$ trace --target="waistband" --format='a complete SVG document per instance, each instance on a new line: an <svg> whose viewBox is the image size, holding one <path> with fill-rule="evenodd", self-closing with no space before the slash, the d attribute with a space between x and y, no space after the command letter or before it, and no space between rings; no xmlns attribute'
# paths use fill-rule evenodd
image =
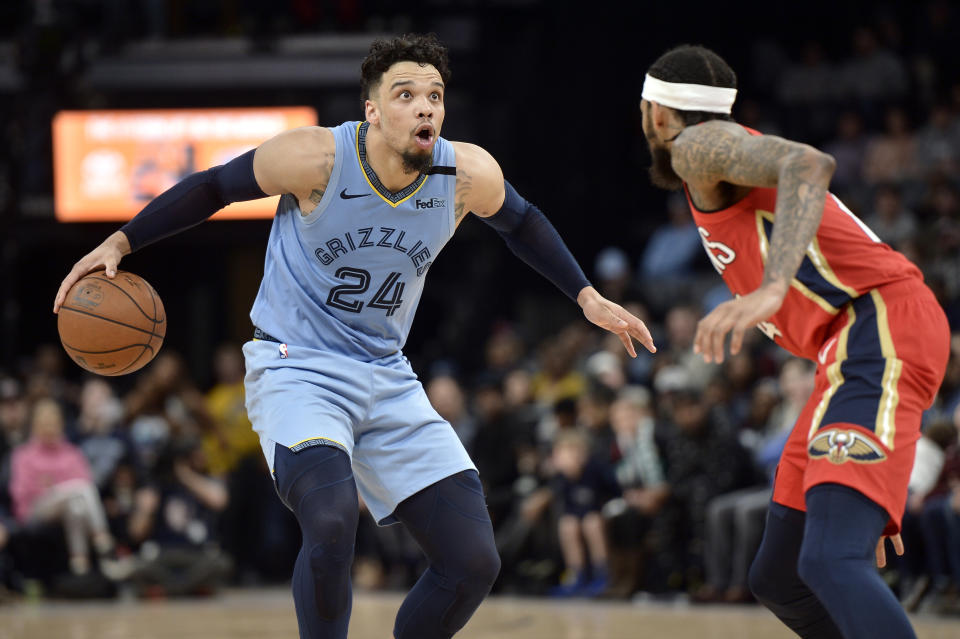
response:
<svg viewBox="0 0 960 639"><path fill-rule="evenodd" d="M282 343L280 339L276 338L257 327L254 327L253 340L260 340L269 341L277 343Z"/></svg>

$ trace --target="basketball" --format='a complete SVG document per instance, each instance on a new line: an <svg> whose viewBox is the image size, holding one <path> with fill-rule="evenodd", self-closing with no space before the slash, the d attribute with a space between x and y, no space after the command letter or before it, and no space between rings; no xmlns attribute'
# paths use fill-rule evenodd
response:
<svg viewBox="0 0 960 639"><path fill-rule="evenodd" d="M98 375L113 376L126 374L136 371L151 361L159 351L165 335L166 317L161 299L149 283L139 276L132 273L118 270L114 279L108 278L102 270L90 273L75 283L68 292L58 315L58 329L62 345L71 358L81 367Z"/></svg>

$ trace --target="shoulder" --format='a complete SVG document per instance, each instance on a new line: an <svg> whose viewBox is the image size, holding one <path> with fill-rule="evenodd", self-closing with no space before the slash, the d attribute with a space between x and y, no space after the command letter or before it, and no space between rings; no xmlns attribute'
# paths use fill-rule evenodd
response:
<svg viewBox="0 0 960 639"><path fill-rule="evenodd" d="M318 155L336 152L336 143L333 131L329 128L318 126L309 126L291 129L277 135L262 146L270 145L280 147L284 150L301 156Z"/></svg>
<svg viewBox="0 0 960 639"><path fill-rule="evenodd" d="M730 121L712 120L698 125L686 127L673 142L671 149L671 164L678 175L686 181L702 181L711 177L715 174L720 175L723 167L729 161L737 146L752 137L742 126Z"/></svg>
<svg viewBox="0 0 960 639"><path fill-rule="evenodd" d="M458 171L462 168L465 172L479 176L489 174L498 177L502 180L503 175L499 165L492 155L480 146L471 143L450 141L450 143L455 152Z"/></svg>
<svg viewBox="0 0 960 639"><path fill-rule="evenodd" d="M294 128L281 133L260 145L257 149L254 160L254 168L257 181L265 193L272 195L292 193L304 198L316 184L326 184L330 177L336 156L336 141L333 132L328 128L316 126Z"/></svg>
<svg viewBox="0 0 960 639"><path fill-rule="evenodd" d="M504 178L501 168L492 155L480 146L462 142L451 142L456 156L456 167L455 208L457 221L461 220L465 213L472 212L482 217L492 215L502 206L504 195Z"/></svg>

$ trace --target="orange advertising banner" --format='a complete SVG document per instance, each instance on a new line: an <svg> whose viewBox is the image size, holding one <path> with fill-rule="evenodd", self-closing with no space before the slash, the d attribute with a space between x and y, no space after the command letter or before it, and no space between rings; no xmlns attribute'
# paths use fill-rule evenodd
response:
<svg viewBox="0 0 960 639"><path fill-rule="evenodd" d="M317 111L308 107L284 107L280 108L251 108L113 111L64 111L57 113L53 121L55 218L63 222L98 221L124 221L130 219L152 199L191 173L225 163L286 129L317 124ZM231 204L215 215L213 219L271 218L276 210L278 196L258 200Z"/></svg>

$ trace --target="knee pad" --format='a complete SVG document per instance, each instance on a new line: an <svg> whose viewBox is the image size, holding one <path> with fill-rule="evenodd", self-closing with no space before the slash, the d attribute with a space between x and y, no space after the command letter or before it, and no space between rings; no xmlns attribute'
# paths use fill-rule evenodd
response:
<svg viewBox="0 0 960 639"><path fill-rule="evenodd" d="M476 471L464 471L444 479L405 501L398 507L396 514L421 545L430 562L430 567L424 577L432 583L429 596L434 599L436 613L431 624L438 624L444 633L451 635L464 626L492 587L499 573L501 562L497 550L481 484ZM438 636L435 628L409 627L402 613L398 618L397 637ZM412 596L427 596L427 589L419 589L419 583ZM425 624L424 619L413 624Z"/></svg>
<svg viewBox="0 0 960 639"><path fill-rule="evenodd" d="M318 615L325 620L332 620L342 615L350 605L350 575L359 513L357 492L349 457L339 449L317 446L294 454L282 447L278 447L275 462L278 492L297 518L303 537L302 560L308 564L311 573Z"/></svg>

